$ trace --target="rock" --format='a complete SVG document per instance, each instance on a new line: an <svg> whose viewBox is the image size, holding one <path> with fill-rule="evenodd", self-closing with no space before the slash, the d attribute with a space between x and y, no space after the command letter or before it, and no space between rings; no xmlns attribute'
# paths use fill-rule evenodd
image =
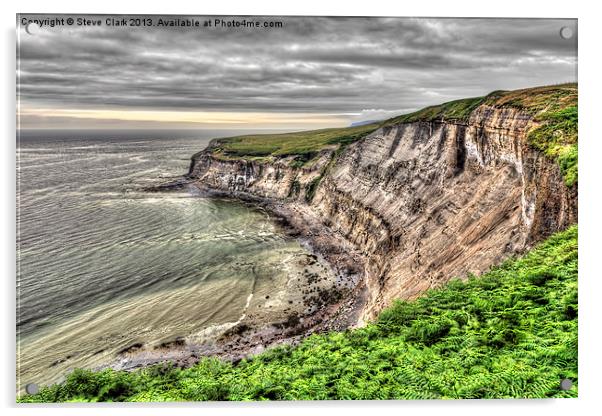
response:
<svg viewBox="0 0 602 416"><path fill-rule="evenodd" d="M423 121L386 126L347 147L338 157L332 149L321 152L315 165L310 168L293 168L282 159L266 162L218 159L208 150L195 154L188 178L200 186L243 198L254 198L281 213L288 213L287 221L348 279L354 273L348 293L359 298L351 310L362 309L355 317L357 323L373 318L395 298L412 299L429 289L443 284L452 278L482 273L509 256L525 251L537 242L577 221L577 185L568 188L564 182L558 165L527 143L527 131L536 124L531 115L512 108L498 108L482 105L472 112L468 122ZM336 158L322 176L309 203L305 197L305 187L321 174L332 158Z"/></svg>

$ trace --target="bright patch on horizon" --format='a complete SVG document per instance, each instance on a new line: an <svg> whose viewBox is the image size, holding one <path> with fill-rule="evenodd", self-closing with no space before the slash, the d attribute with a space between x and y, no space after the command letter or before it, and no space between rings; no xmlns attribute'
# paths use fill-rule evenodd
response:
<svg viewBox="0 0 602 416"><path fill-rule="evenodd" d="M66 109L33 108L35 109L21 109L18 117L33 119L74 119L90 121L112 121L142 123L148 122L187 125L210 125L214 127L272 127L298 125L333 127L347 126L349 122L349 116L340 114L290 113L244 112L179 111L127 110Z"/></svg>
<svg viewBox="0 0 602 416"><path fill-rule="evenodd" d="M114 120L129 121L146 121L174 123L218 124L222 125L235 124L247 124L251 125L266 124L321 124L344 125L348 122L341 115L301 113L275 113L253 112L190 112L168 111L136 110L111 110L79 109L29 109L20 111L20 116L55 117L64 117L82 119Z"/></svg>

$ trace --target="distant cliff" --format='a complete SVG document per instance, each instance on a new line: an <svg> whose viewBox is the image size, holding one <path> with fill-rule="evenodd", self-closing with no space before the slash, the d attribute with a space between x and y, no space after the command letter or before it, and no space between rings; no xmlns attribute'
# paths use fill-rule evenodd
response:
<svg viewBox="0 0 602 416"><path fill-rule="evenodd" d="M482 273L507 258L523 252L535 243L577 221L577 85L570 84L509 92L496 92L484 97L451 102L375 124L332 131L305 132L302 137L280 135L214 140L208 148L194 155L188 175L202 186L236 195L251 195L285 204L306 206L324 226L342 236L365 255L364 280L368 295L361 316L371 319L395 298L413 298L430 288L439 286L452 278ZM314 147L297 148L304 139Z"/></svg>

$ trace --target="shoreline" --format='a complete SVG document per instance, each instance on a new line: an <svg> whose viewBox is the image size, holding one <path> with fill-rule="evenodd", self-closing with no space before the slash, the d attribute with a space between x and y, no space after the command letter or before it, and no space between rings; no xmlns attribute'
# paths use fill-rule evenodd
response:
<svg viewBox="0 0 602 416"><path fill-rule="evenodd" d="M114 360L93 370L109 369L131 371L158 364L170 364L182 368L193 366L203 358L213 357L236 363L241 360L258 354L270 348L285 345L293 346L312 334L343 330L364 325L360 318L366 299L367 289L364 283L364 268L366 257L341 236L329 229L306 207L294 202L290 203L268 199L242 192L234 193L207 188L184 177L173 182L145 189L152 192L167 192L187 188L197 196L235 200L248 204L265 212L276 225L288 236L296 239L318 263L325 265L333 271L336 279L330 290L322 290L309 282L306 293L317 292L311 299L318 307L315 311L301 315L292 313L285 322L261 322L245 316L211 341L200 343L187 343L184 338L178 338L151 350L144 350L135 345L122 351Z"/></svg>

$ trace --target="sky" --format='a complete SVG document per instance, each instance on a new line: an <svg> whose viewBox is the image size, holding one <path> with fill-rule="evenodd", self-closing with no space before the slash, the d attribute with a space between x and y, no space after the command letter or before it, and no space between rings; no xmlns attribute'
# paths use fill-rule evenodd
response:
<svg viewBox="0 0 602 416"><path fill-rule="evenodd" d="M218 26L206 27L126 27L106 26L108 15L83 17L101 21L101 27L30 25L27 31L18 17L17 26L17 114L20 128L101 129L143 128L242 129L304 129L346 126L358 121L383 119L454 99L484 95L492 91L577 81L577 20L520 19L354 18L298 17L246 17L261 25L254 28ZM243 21L244 17L196 16L197 21ZM562 27L570 27L575 35L570 40L559 36ZM25 15L29 20L69 16ZM160 17L167 21L179 16L152 16L154 26ZM281 27L261 27L271 22L281 22Z"/></svg>

